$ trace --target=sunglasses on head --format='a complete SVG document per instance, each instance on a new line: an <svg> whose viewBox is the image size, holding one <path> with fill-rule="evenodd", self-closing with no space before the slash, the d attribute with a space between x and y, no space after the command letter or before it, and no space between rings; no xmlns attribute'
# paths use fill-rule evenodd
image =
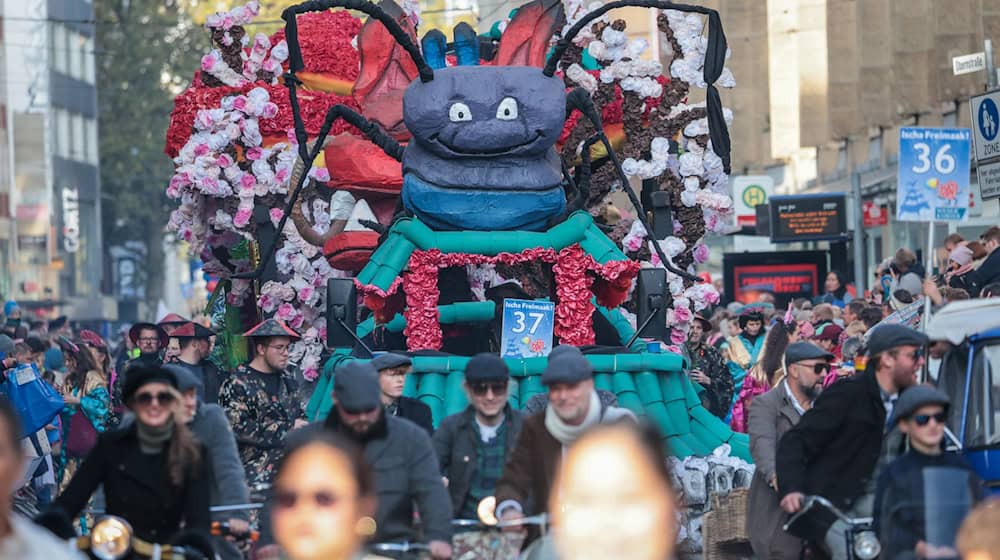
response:
<svg viewBox="0 0 1000 560"><path fill-rule="evenodd" d="M334 507L341 501L342 497L332 492L326 491L318 491L311 493L301 493L290 491L282 491L280 490L275 492L274 501L277 508L282 509L292 509L299 503L300 499L311 498L314 505L320 508L330 508Z"/></svg>
<svg viewBox="0 0 1000 560"><path fill-rule="evenodd" d="M134 398L135 403L141 406L148 406L152 404L154 400L163 405L168 405L172 403L175 398L173 394L164 390L163 392L155 393L146 392L137 394Z"/></svg>
<svg viewBox="0 0 1000 560"><path fill-rule="evenodd" d="M493 393L498 395L507 392L508 383L505 379L504 381L484 382L478 382L470 383L469 387L472 393L479 396L486 395L491 388Z"/></svg>
<svg viewBox="0 0 1000 560"><path fill-rule="evenodd" d="M913 416L913 420L917 425L922 427L927 425L932 418L937 424L942 425L945 423L947 416L945 412L940 412L933 414L921 414Z"/></svg>

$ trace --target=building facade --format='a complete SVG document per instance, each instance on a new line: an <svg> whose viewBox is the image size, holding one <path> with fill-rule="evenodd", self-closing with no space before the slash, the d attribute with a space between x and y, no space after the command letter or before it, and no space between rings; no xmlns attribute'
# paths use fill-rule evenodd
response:
<svg viewBox="0 0 1000 560"><path fill-rule="evenodd" d="M0 196L0 254L7 277L0 280L2 295L23 302L63 301L60 311L70 313L78 306L93 301L100 290L103 271L101 244L101 197L98 156L98 118L93 3L88 0L2 0L3 17L0 59L3 139L0 143L0 190L9 202L5 206Z"/></svg>

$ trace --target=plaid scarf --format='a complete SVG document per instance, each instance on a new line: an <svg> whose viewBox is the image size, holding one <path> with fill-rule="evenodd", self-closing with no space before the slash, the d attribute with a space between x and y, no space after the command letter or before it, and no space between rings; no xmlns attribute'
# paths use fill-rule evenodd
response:
<svg viewBox="0 0 1000 560"><path fill-rule="evenodd" d="M493 495L498 481L502 473L506 458L506 431L508 422L506 417L498 430L495 437L487 442L482 441L479 425L473 420L477 444L476 467L470 482L470 488L459 516L465 519L477 519L477 505L483 498Z"/></svg>

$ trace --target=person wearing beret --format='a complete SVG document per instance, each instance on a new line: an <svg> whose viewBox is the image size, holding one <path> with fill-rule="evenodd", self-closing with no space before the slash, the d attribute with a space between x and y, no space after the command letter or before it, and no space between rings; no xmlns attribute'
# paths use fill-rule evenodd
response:
<svg viewBox="0 0 1000 560"><path fill-rule="evenodd" d="M942 504L946 511L937 511L943 520L953 516L954 507L971 506L985 496L982 482L961 454L951 451L944 451L942 445L950 401L947 395L928 385L918 385L902 393L894 408L891 423L899 426L900 431L907 436L910 449L884 468L878 480L875 502L873 524L883 548L882 559L942 557L957 558L957 554L934 556L927 550L924 494L925 484L925 469L947 469L955 476L944 479L961 482L963 486L941 484L937 488L956 500L950 504ZM964 509L954 513L963 517L968 510Z"/></svg>
<svg viewBox="0 0 1000 560"><path fill-rule="evenodd" d="M813 406L780 440L776 457L776 474L781 506L788 514L800 511L805 495L822 495L851 517L871 517L878 473L902 450L903 439L888 421L901 391L914 385L924 361L924 352L928 339L924 334L902 325L879 325L869 333L867 365L863 374L833 384L822 393ZM808 512L793 529L793 533L822 547L833 559L846 558L845 537L846 524L824 510Z"/></svg>
<svg viewBox="0 0 1000 560"><path fill-rule="evenodd" d="M786 517L779 504L775 471L775 459L778 443L784 433L797 423L812 404L822 389L824 377L831 371L832 354L812 343L801 341L788 345L779 361L783 378L770 390L756 397L750 404L747 424L750 441L750 452L756 468L749 490L746 525L752 548L758 558L799 560L802 549L802 540L782 530Z"/></svg>
<svg viewBox="0 0 1000 560"><path fill-rule="evenodd" d="M551 353L541 379L548 388L549 402L545 410L526 419L496 487L497 517L504 520L511 520L542 512L549 502L549 495L565 450L590 428L600 424L609 424L621 421L635 421L635 415L629 410L603 404L595 391L592 365L577 348L563 344Z"/></svg>
<svg viewBox="0 0 1000 560"><path fill-rule="evenodd" d="M416 399L403 396L406 376L410 369L412 363L409 357L393 353L387 353L377 356L372 360L372 364L379 373L379 382L381 393L381 401L387 415L396 416L411 421L427 431L429 435L433 435L434 431L432 415L429 406Z"/></svg>
<svg viewBox="0 0 1000 560"><path fill-rule="evenodd" d="M433 440L440 467L447 484L456 517L464 519L477 519L477 505L482 499L493 495L504 465L514 447L523 424L523 415L508 404L510 374L505 361L496 354L482 353L471 358L466 366L463 386L470 404L465 411L449 416L442 420Z"/></svg>
<svg viewBox="0 0 1000 560"><path fill-rule="evenodd" d="M250 340L253 358L249 363L241 365L223 381L220 387L218 403L225 410L238 444L248 483L253 487L271 482L286 434L295 428L306 424L305 414L298 393L297 381L286 371L292 344L301 338L296 332L276 319L270 318L258 324L242 335Z"/></svg>
<svg viewBox="0 0 1000 560"><path fill-rule="evenodd" d="M99 434L94 448L84 460L61 495L54 501L53 510L72 519L79 515L96 489L103 484L107 514L122 517L133 527L135 537L149 543L166 543L175 537L181 527L207 536L210 528L210 482L207 450L194 436L186 424L175 375L161 366L145 367L139 366L130 371L123 388L124 401L135 416L135 421L122 428Z"/></svg>
<svg viewBox="0 0 1000 560"><path fill-rule="evenodd" d="M211 338L215 333L211 330L197 323L189 321L183 324L174 326L170 332L170 336L178 340L180 353L172 363L189 370L200 381L199 396L204 403L218 404L219 391L226 374L208 358L211 352Z"/></svg>

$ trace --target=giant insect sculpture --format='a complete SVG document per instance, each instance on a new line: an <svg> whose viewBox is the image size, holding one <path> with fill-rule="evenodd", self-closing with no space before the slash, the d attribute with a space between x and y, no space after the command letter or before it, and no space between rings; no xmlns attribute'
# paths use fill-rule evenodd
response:
<svg viewBox="0 0 1000 560"><path fill-rule="evenodd" d="M478 66L479 43L470 27L461 25L456 29L455 46L459 66L445 67L445 37L439 32L429 33L422 41L431 65L403 29L378 6L365 0L315 0L287 8L283 13L289 45L289 69L284 78L293 111L299 156L306 166L291 194L290 206L294 204L310 168L334 122L344 118L393 158L402 161L404 177L402 196L404 207L433 228L449 230L541 230L565 210L564 183L576 184L562 165L554 147L569 112L579 109L601 131L600 120L586 92L566 94L563 80L555 75L557 63L574 38L585 26L614 8L638 6L707 14L710 23L704 77L708 85L707 110L713 146L729 170L729 138L718 93L713 84L722 71L727 46L718 13L711 9L655 0L620 0L606 4L581 18L559 41L543 70L528 66ZM420 77L405 89L403 117L413 138L405 148L373 123L346 105L330 106L314 147L310 151L296 96L301 81L295 75L305 67L298 43L297 15L336 7L359 10L379 20L412 58ZM553 29L541 29L529 43L516 48L545 52ZM625 188L629 184L606 137L600 131L594 140L604 142ZM637 197L628 188L633 204L641 208ZM660 253L661 262L668 267L670 260ZM288 211L277 228L282 230ZM274 247L263 259L269 259Z"/></svg>

